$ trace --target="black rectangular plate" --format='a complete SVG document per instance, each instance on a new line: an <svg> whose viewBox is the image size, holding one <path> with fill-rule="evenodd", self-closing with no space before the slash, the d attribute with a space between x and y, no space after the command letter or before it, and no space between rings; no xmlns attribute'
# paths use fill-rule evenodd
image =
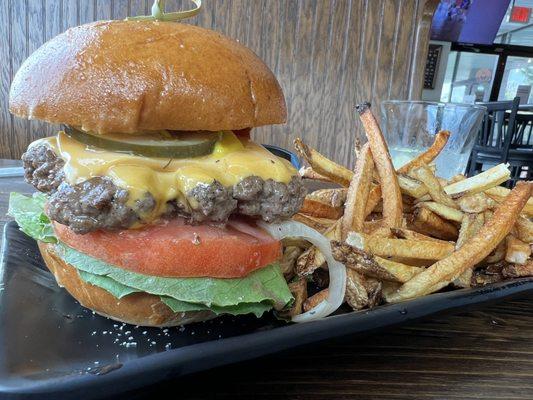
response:
<svg viewBox="0 0 533 400"><path fill-rule="evenodd" d="M254 317L223 317L210 321L166 330L138 327L119 323L94 314L80 306L64 289L60 289L44 265L35 242L18 230L16 223L10 222L5 226L0 275L0 397L14 398L31 397L42 399L101 398L170 378L222 365L253 358L304 344L349 334L362 333L405 322L447 310L463 309L468 306L513 296L533 290L533 278L515 280L474 289L452 291L435 294L404 303L380 306L369 311L343 312L323 320L304 324L288 324L278 321L271 314L258 320Z"/></svg>

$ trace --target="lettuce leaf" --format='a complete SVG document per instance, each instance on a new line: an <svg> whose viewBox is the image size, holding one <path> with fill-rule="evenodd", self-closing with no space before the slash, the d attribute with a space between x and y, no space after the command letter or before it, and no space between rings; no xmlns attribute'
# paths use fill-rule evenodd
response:
<svg viewBox="0 0 533 400"><path fill-rule="evenodd" d="M61 243L57 243L55 251L62 259L79 270L102 276L106 276L121 284L138 290L156 295L169 297L183 302L203 304L209 307L215 306L220 307L234 306L241 303L256 303L267 301L277 308L282 308L292 300L292 296L278 265L273 264L255 271L243 278L233 279L207 278L171 278L145 275L125 270L77 251Z"/></svg>
<svg viewBox="0 0 533 400"><path fill-rule="evenodd" d="M169 278L145 275L125 270L79 252L58 241L55 237L50 221L44 213L45 194L36 194L31 197L11 192L9 208L9 215L13 216L24 233L37 240L50 243L56 243L56 252L68 263L77 269L82 280L102 288L118 298L137 292L144 292L156 295L175 312L205 310L210 310L218 314L226 313L235 315L249 313L259 316L273 307L280 309L292 302L292 295L278 265L273 264L254 272L243 278L237 279L197 278Z"/></svg>
<svg viewBox="0 0 533 400"><path fill-rule="evenodd" d="M49 219L44 212L44 205L47 199L46 195L39 193L35 193L31 198L18 193L10 192L8 214L14 218L23 232L36 240L49 243L56 243L57 239L55 238L52 226Z"/></svg>

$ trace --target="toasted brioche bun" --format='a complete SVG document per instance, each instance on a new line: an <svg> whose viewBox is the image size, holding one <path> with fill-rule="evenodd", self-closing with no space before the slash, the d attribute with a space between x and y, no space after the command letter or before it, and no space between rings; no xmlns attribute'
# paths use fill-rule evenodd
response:
<svg viewBox="0 0 533 400"><path fill-rule="evenodd" d="M101 315L118 321L140 326L169 327L207 320L214 318L216 315L210 311L182 312L175 313L167 306L157 296L145 293L134 293L118 299L105 290L84 281L80 278L76 269L62 260L55 252L52 244L39 242L39 249L48 268L53 274L58 284L63 287L83 306L92 310Z"/></svg>
<svg viewBox="0 0 533 400"><path fill-rule="evenodd" d="M286 119L286 108L282 90L272 72L252 51L217 32L189 25L171 22L135 21L100 21L72 28L45 43L25 61L13 79L10 93L9 108L12 113L20 117L70 125L95 133L131 133L149 130L235 130L263 125L284 123Z"/></svg>

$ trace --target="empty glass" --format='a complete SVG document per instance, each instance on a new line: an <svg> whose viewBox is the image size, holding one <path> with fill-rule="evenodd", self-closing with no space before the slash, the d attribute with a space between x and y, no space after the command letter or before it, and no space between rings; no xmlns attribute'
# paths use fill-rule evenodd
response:
<svg viewBox="0 0 533 400"><path fill-rule="evenodd" d="M439 130L448 130L451 134L447 144L436 160L437 170L437 175L444 178L450 178L459 173L464 173L484 115L486 107L478 105L427 102L421 101L411 101L390 100L381 102L381 125L384 135L389 147L394 166L398 168L405 164L422 152L429 148L433 142L434 136Z"/></svg>

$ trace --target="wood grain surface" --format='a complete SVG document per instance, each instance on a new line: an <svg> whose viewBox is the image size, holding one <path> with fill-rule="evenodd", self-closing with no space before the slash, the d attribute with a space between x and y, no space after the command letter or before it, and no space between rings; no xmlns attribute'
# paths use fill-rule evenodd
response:
<svg viewBox="0 0 533 400"><path fill-rule="evenodd" d="M258 128L254 135L258 141L291 148L294 137L303 136L307 142L343 164L351 164L353 160L353 141L361 126L354 112L354 104L364 101L372 101L378 114L380 101L384 99L420 98L422 88L423 72L429 36L429 24L438 0L204 0L205 9L196 17L186 22L217 30L238 40L256 52L274 71L284 89L289 111L288 125ZM29 143L39 137L54 135L57 128L37 121L27 121L12 117L7 110L8 91L12 77L27 56L46 41L69 27L100 19L120 19L130 15L148 14L152 0L0 0L0 157L18 159ZM167 10L174 10L191 5L185 0L167 0Z"/></svg>
<svg viewBox="0 0 533 400"><path fill-rule="evenodd" d="M523 399L533 399L533 313L532 296L521 298L450 315L431 318L363 336L353 336L317 344L234 365L226 366L149 387L121 396L124 400L177 398L185 400L236 399L289 399L294 400L343 399ZM9 219L6 215L9 191L17 191L23 193L33 192L33 188L19 178L0 178L0 227ZM20 162L0 160L0 167L20 166Z"/></svg>

